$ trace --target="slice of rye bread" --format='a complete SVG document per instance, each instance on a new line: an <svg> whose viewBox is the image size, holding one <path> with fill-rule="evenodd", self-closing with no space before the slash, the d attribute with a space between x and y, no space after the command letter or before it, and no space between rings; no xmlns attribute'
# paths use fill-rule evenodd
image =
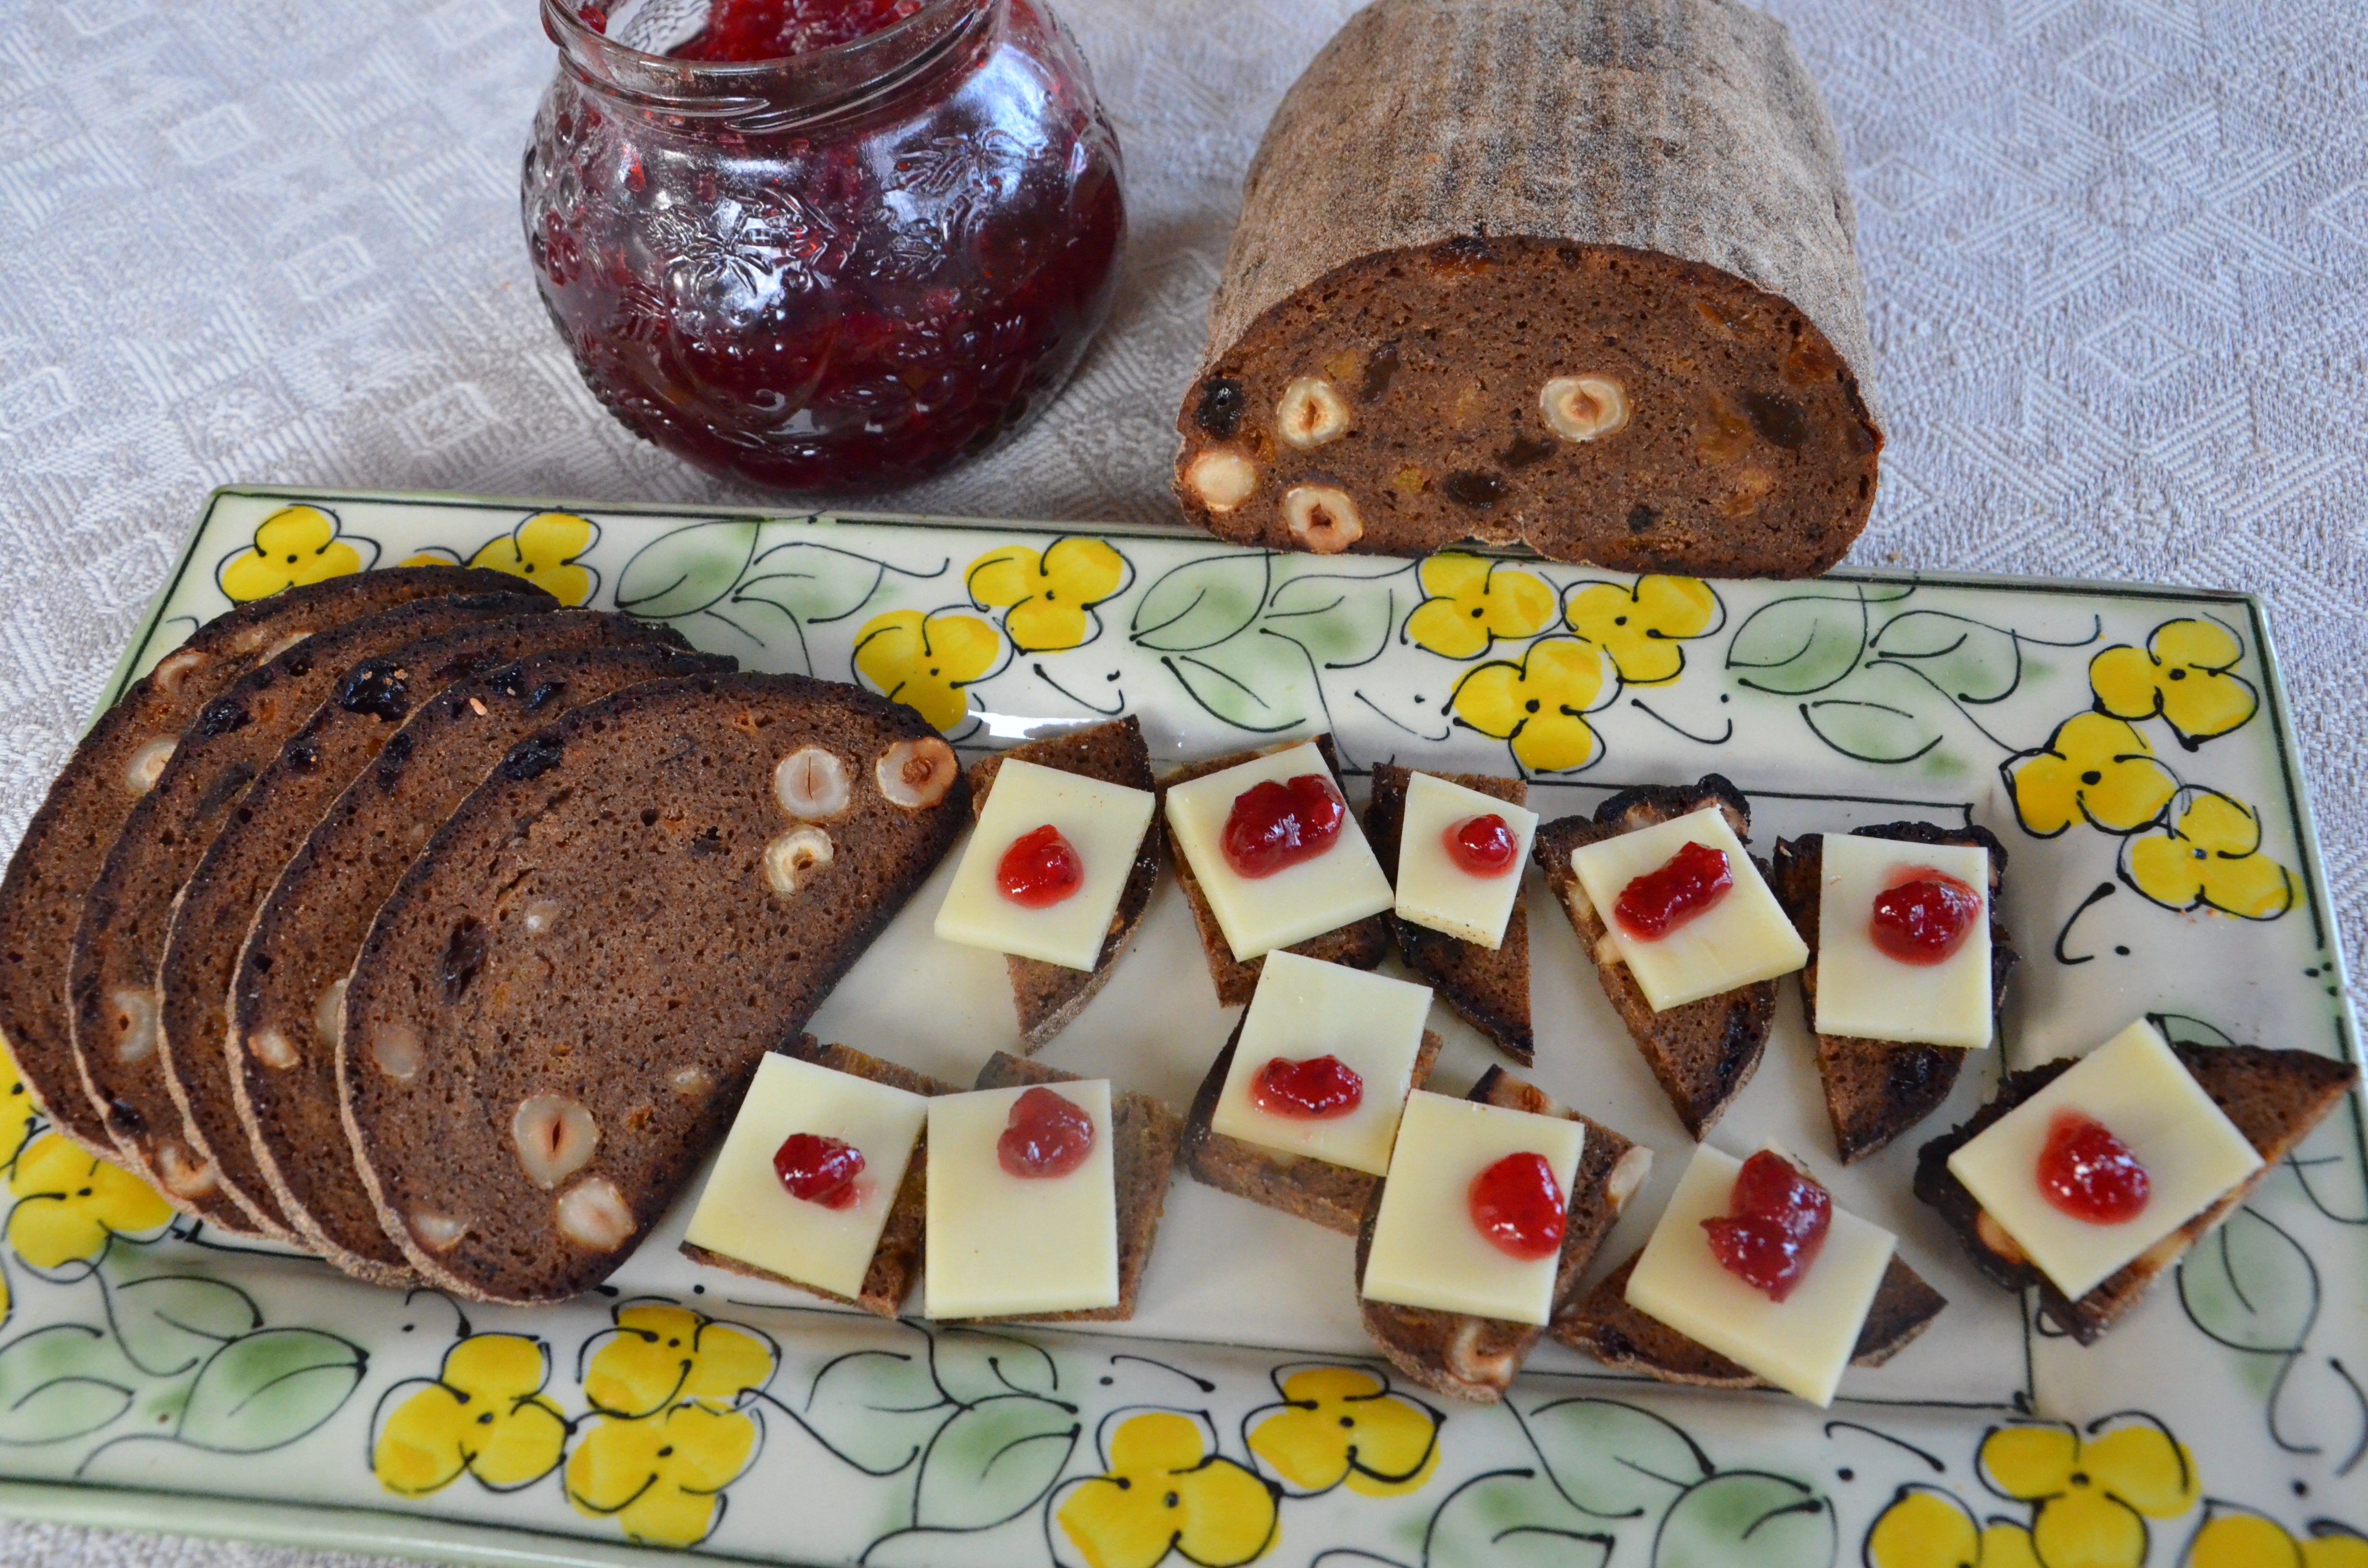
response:
<svg viewBox="0 0 2368 1568"><path fill-rule="evenodd" d="M2174 1046L2180 1062L2262 1156L2264 1166L2077 1301L2066 1298L2021 1252L1946 1167L1952 1153L2074 1064L2074 1059L2062 1059L2005 1076L1994 1099L1968 1121L1920 1148L1914 1187L1917 1197L1940 1210L1982 1273L2008 1290L2037 1289L2040 1317L2085 1346L2099 1338L2202 1238L2231 1212L2312 1131L2358 1082L2358 1068L2309 1051L2243 1046L2210 1047Z"/></svg>
<svg viewBox="0 0 2368 1568"><path fill-rule="evenodd" d="M1604 992L1630 1032L1689 1133L1698 1142L1747 1085L1759 1063L1773 1023L1776 982L1759 982L1657 1013L1607 942L1607 928L1575 874L1570 855L1580 846L1713 805L1720 806L1739 839L1748 841L1749 807L1741 791L1721 775L1712 774L1691 786L1649 786L1622 790L1600 803L1594 818L1570 817L1540 825L1531 852L1596 966Z"/></svg>
<svg viewBox="0 0 2368 1568"><path fill-rule="evenodd" d="M559 607L555 599L494 593L422 598L316 634L256 668L201 708L151 790L129 817L86 896L67 975L75 1063L89 1103L104 1117L117 1153L186 1212L205 1194L205 1181L186 1165L158 1172L145 1159L150 1134L165 1132L123 1091L151 1081L163 1003L155 986L175 898L256 776L331 694L340 675L363 655L460 627Z"/></svg>
<svg viewBox="0 0 2368 1568"><path fill-rule="evenodd" d="M385 1233L348 1153L338 1105L336 1046L344 983L377 911L431 834L520 738L574 709L648 679L732 671L733 661L653 644L540 653L447 687L420 704L365 771L347 785L283 869L247 929L230 991L233 1014L225 1042L233 1109L266 1185L307 1246L348 1274L385 1286L415 1282L404 1254Z"/></svg>
<svg viewBox="0 0 2368 1568"><path fill-rule="evenodd" d="M1094 969L1086 971L1014 955L1007 958L1024 1051L1033 1053L1067 1026L1109 981L1118 959L1139 927L1156 884L1167 827L1157 801ZM975 763L970 770L973 818L982 812L1003 760L1016 758L1069 773L1159 794L1137 717L1130 717L1066 734L1029 742Z"/></svg>
<svg viewBox="0 0 2368 1568"><path fill-rule="evenodd" d="M1120 1299L1116 1307L975 1321L1042 1322L1108 1322L1131 1320L1136 1307L1141 1281L1154 1246L1182 1133L1182 1123L1173 1111L1155 1097L1136 1092L1113 1092L1111 1106ZM1082 1076L997 1051L984 1063L973 1087L983 1090L1081 1081Z"/></svg>
<svg viewBox="0 0 2368 1568"><path fill-rule="evenodd" d="M1317 1158L1296 1156L1213 1131L1212 1124L1247 1016L1245 1012L1197 1091L1183 1129L1180 1157L1188 1172L1204 1184L1349 1235L1358 1233L1382 1177ZM1424 1088L1443 1044L1439 1035L1425 1029L1413 1067L1409 1088Z"/></svg>
<svg viewBox="0 0 2368 1568"><path fill-rule="evenodd" d="M1262 967L1262 957L1245 961L1236 960L1185 855L1179 852L1170 857L1202 945L1220 1006L1245 1006L1252 999ZM1376 914L1292 946L1287 950L1317 960L1368 970L1375 968L1389 952L1389 931L1383 915ZM1160 781L1164 790L1304 742L1292 740L1186 766ZM1328 733L1315 739L1337 787L1340 787L1340 766Z"/></svg>
<svg viewBox="0 0 2368 1568"><path fill-rule="evenodd" d="M440 828L380 910L349 978L338 1056L341 1114L355 1162L382 1223L427 1282L472 1299L524 1303L568 1298L604 1280L666 1211L726 1128L764 1051L796 1036L820 1002L953 844L967 815L968 791L950 746L914 710L846 685L782 675L741 674L649 681L586 706L519 742ZM826 821L791 822L781 810L773 781L781 762L811 747L832 755L844 771L848 804Z"/></svg>
<svg viewBox="0 0 2368 1568"><path fill-rule="evenodd" d="M1638 1372L1666 1381L1730 1390L1773 1387L1743 1367L1627 1304L1624 1292L1637 1258L1632 1256L1557 1318L1549 1329L1554 1338L1617 1369ZM1852 1366L1879 1367L1920 1335L1946 1305L1946 1300L1895 1253L1889 1263L1853 1348Z"/></svg>
<svg viewBox="0 0 2368 1568"><path fill-rule="evenodd" d="M1816 1031L1823 834L1776 842L1770 864L1770 886L1810 950L1809 961L1799 976L1806 1026L1815 1036L1817 1064L1839 1159L1845 1165L1877 1152L1932 1112L1949 1096L1968 1053L1965 1049L1832 1036ZM1976 846L1988 852L1993 1041L2002 1040L2002 1007L2010 973L2020 960L1998 911L2007 851L1992 832L1977 825L1953 830L1924 823L1902 822L1852 830L1854 835L1913 844Z"/></svg>
<svg viewBox="0 0 2368 1568"><path fill-rule="evenodd" d="M1456 1398L1489 1403L1500 1400L1547 1329L1539 1325L1376 1301L1361 1296L1360 1301L1364 1326L1394 1366L1425 1388ZM1465 1097L1475 1102L1576 1120L1587 1129L1566 1209L1565 1239L1556 1269L1550 1317L1566 1306L1605 1236L1650 1172L1652 1151L1547 1096L1542 1090L1497 1067L1490 1067ZM1354 1279L1361 1282L1385 1183L1377 1185L1358 1233Z"/></svg>
<svg viewBox="0 0 2368 1568"><path fill-rule="evenodd" d="M681 650L680 634L608 611L571 609L483 622L373 653L343 672L330 696L255 779L185 883L175 904L158 971L160 1036L146 1075L125 1074L116 1092L140 1113L146 1131L131 1138L151 1169L183 1168L195 1174L187 1190L199 1215L235 1228L251 1227L295 1245L302 1238L272 1196L236 1114L226 1047L231 987L241 944L263 899L329 806L377 755L422 699L461 679L544 650L657 642Z"/></svg>
<svg viewBox="0 0 2368 1568"><path fill-rule="evenodd" d="M438 566L393 569L336 578L241 605L202 625L99 715L53 781L0 878L0 1031L35 1102L60 1131L103 1158L116 1159L115 1142L81 1084L74 1061L66 983L74 937L86 895L111 846L200 708L268 659L309 636L416 598L461 592L540 593L519 580L490 571Z"/></svg>
<svg viewBox="0 0 2368 1568"><path fill-rule="evenodd" d="M1387 913L1383 916L1398 949L1410 968L1429 982L1452 1009L1520 1064L1530 1065L1534 1054L1531 1008L1528 909L1525 892L1517 892L1500 945L1494 950ZM1387 764L1375 764L1365 820L1367 835L1380 864L1394 885L1396 880L1406 791L1412 770ZM1527 805L1525 781L1482 775L1442 774L1439 778L1515 805Z"/></svg>
<svg viewBox="0 0 2368 1568"><path fill-rule="evenodd" d="M921 1267L926 1233L927 1132L925 1128L914 1145L859 1296L848 1298L686 1242L681 1244L682 1253L696 1262L746 1276L768 1280L889 1318L896 1317ZM784 1054L928 1097L960 1092L960 1087L840 1045L823 1045L808 1035L783 1048Z"/></svg>

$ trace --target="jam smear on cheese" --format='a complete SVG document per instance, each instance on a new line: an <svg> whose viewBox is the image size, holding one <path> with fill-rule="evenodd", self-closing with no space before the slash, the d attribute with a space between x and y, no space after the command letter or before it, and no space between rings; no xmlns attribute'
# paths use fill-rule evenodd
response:
<svg viewBox="0 0 2368 1568"><path fill-rule="evenodd" d="M793 1197L837 1210L852 1206L860 1196L856 1182L866 1165L861 1151L842 1141L818 1134L801 1132L787 1136L773 1156L773 1168L783 1186Z"/></svg>
<svg viewBox="0 0 2368 1568"><path fill-rule="evenodd" d="M1452 825L1444 834L1446 850L1452 863L1467 874L1480 878L1496 878L1513 869L1518 858L1519 838L1503 816L1490 813L1471 817Z"/></svg>
<svg viewBox="0 0 2368 1568"><path fill-rule="evenodd" d="M1814 1262L1830 1227L1832 1208L1829 1192L1778 1153L1763 1149L1744 1162L1731 1191L1728 1215L1702 1221L1711 1251L1722 1267L1779 1303L1786 1300Z"/></svg>
<svg viewBox="0 0 2368 1568"><path fill-rule="evenodd" d="M1095 1131L1092 1119L1085 1109L1050 1089L1036 1085L1026 1090L1014 1103L1006 1128L997 1142L998 1163L1009 1176L1028 1179L1058 1177L1068 1175L1084 1164L1094 1147Z"/></svg>
<svg viewBox="0 0 2368 1568"><path fill-rule="evenodd" d="M1070 898L1084 885L1085 874L1080 855L1055 826L1047 823L1014 840L998 863L996 881L1006 898L1027 908L1046 908Z"/></svg>
<svg viewBox="0 0 2368 1568"><path fill-rule="evenodd" d="M1714 907L1735 885L1726 853L1696 842L1689 842L1660 867L1630 881L1616 902L1614 915L1625 934L1642 940L1656 940Z"/></svg>
<svg viewBox="0 0 2368 1568"><path fill-rule="evenodd" d="M1364 1090L1361 1076L1333 1054L1301 1060L1275 1057L1259 1069L1251 1085L1250 1098L1259 1110L1292 1119L1330 1119L1352 1114L1361 1103Z"/></svg>
<svg viewBox="0 0 2368 1568"><path fill-rule="evenodd" d="M1261 879L1325 853L1338 838L1345 814L1345 803L1325 777L1307 773L1282 782L1267 779L1238 795L1233 803L1221 838L1224 858L1237 874L1247 879Z"/></svg>
<svg viewBox="0 0 2368 1568"><path fill-rule="evenodd" d="M1518 1153L1503 1157L1479 1174L1469 1187L1468 1205L1474 1224L1497 1248L1522 1261L1534 1261L1555 1254L1563 1243L1565 1225L1565 1198L1546 1158L1535 1153Z"/></svg>
<svg viewBox="0 0 2368 1568"><path fill-rule="evenodd" d="M1981 913L1981 895L1965 882L1928 867L1913 869L1875 898L1869 936L1877 949L1898 961L1920 965L1938 965L1952 956L1964 944Z"/></svg>
<svg viewBox="0 0 2368 1568"><path fill-rule="evenodd" d="M2152 1185L2147 1171L2128 1145L2096 1119L2069 1110L2060 1110L2051 1119L2048 1136L2038 1160L2037 1176L2041 1191L2054 1207L2075 1218L2096 1224L2117 1224L2135 1219L2146 1207Z"/></svg>

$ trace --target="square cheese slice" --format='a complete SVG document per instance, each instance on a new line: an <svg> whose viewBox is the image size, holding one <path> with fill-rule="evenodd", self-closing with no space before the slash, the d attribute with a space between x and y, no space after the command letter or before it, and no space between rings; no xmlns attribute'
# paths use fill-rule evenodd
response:
<svg viewBox="0 0 2368 1568"><path fill-rule="evenodd" d="M1658 1012L1800 970L1807 963L1807 949L1718 808L1714 806L1583 846L1572 852L1572 869L1609 931L1616 949L1652 1006ZM1690 842L1725 852L1733 885L1715 905L1657 939L1634 938L1623 929L1613 909L1631 881L1661 868Z"/></svg>
<svg viewBox="0 0 2368 1568"><path fill-rule="evenodd" d="M1394 893L1363 835L1355 812L1347 812L1337 837L1326 852L1264 878L1247 879L1235 872L1222 852L1222 836L1235 798L1258 784L1315 773L1338 788L1318 748L1309 741L1169 789L1165 796L1167 820L1176 846L1186 858L1235 960L1244 962L1391 908Z"/></svg>
<svg viewBox="0 0 2368 1568"><path fill-rule="evenodd" d="M1780 1303L1725 1268L1711 1251L1702 1221L1726 1214L1742 1161L1708 1145L1699 1146L1630 1277L1624 1297L1629 1304L1774 1384L1820 1406L1829 1405L1896 1246L1893 1233L1835 1207L1824 1245L1786 1300Z"/></svg>
<svg viewBox="0 0 2368 1568"><path fill-rule="evenodd" d="M760 1062L685 1233L688 1243L814 1289L849 1298L859 1296L913 1150L928 1117L927 1097L791 1057L768 1053ZM801 1131L837 1139L860 1151L865 1163L853 1205L837 1210L791 1196L775 1174L772 1156L787 1138Z"/></svg>
<svg viewBox="0 0 2368 1568"><path fill-rule="evenodd" d="M1235 1055L1210 1125L1215 1132L1290 1155L1312 1157L1369 1174L1386 1175L1432 994L1429 988L1283 951L1269 954L1235 1045ZM1363 1097L1353 1112L1323 1120L1277 1116L1258 1108L1250 1092L1265 1063L1277 1057L1302 1060L1334 1055L1363 1080Z"/></svg>
<svg viewBox="0 0 2368 1568"><path fill-rule="evenodd" d="M1498 948L1521 882L1538 813L1436 777L1416 771L1408 779L1403 810L1395 910L1400 917L1490 949ZM1509 868L1498 876L1478 877L1458 866L1446 846L1445 835L1466 820L1489 813L1502 818L1516 836L1517 852Z"/></svg>
<svg viewBox="0 0 2368 1568"><path fill-rule="evenodd" d="M1500 1250L1482 1233L1471 1218L1468 1192L1475 1177L1507 1155L1531 1152L1544 1156L1567 1200L1582 1151L1585 1127L1571 1119L1490 1106L1417 1090L1406 1100L1370 1246L1360 1291L1377 1301L1533 1324L1548 1322L1559 1256L1522 1261Z"/></svg>
<svg viewBox="0 0 2368 1568"><path fill-rule="evenodd" d="M1004 760L935 920L935 932L941 938L1078 970L1095 969L1155 809L1155 794L1017 759ZM1084 881L1069 897L1044 908L1029 908L1002 894L998 882L999 863L1016 840L1049 824L1060 831L1082 861Z"/></svg>
<svg viewBox="0 0 2368 1568"><path fill-rule="evenodd" d="M1829 1036L1976 1049L1990 1044L1993 1022L1988 892L1988 852L1979 846L1920 845L1847 834L1823 835L1818 936L1816 1030ZM1935 869L1975 889L1982 905L1962 947L1939 964L1918 965L1894 959L1876 947L1870 934L1874 903L1880 894L1922 867Z"/></svg>
<svg viewBox="0 0 2368 1568"><path fill-rule="evenodd" d="M2149 1024L2140 1018L1954 1152L1947 1168L2066 1297L2078 1299L2260 1168L2263 1159ZM2125 1143L2148 1173L2149 1200L2135 1217L2119 1224L2102 1225L2078 1219L2055 1207L2038 1186L2038 1162L2058 1111L2072 1111L2095 1119Z"/></svg>
<svg viewBox="0 0 2368 1568"><path fill-rule="evenodd" d="M1027 1090L1017 1086L928 1098L928 1193L925 1232L925 1315L933 1318L971 1318L1110 1308L1120 1301L1110 1091L1106 1079L1046 1085L1046 1088L1087 1110L1094 1124L1094 1147L1081 1166L1061 1176L1021 1178L1003 1170L996 1148L1015 1104Z"/></svg>

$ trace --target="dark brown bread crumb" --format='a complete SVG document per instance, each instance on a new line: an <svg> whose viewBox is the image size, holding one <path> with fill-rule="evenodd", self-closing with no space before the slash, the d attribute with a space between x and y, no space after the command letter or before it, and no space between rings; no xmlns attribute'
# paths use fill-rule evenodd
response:
<svg viewBox="0 0 2368 1568"><path fill-rule="evenodd" d="M1383 917L1398 949L1410 968L1432 985L1453 1010L1521 1065L1532 1062L1534 1051L1531 1009L1528 908L1525 892L1517 893L1500 945L1494 950L1386 913ZM1375 764L1365 818L1367 835L1386 876L1395 884L1406 790L1413 770L1388 764ZM1439 778L1515 805L1526 805L1526 782L1490 776L1443 774Z"/></svg>

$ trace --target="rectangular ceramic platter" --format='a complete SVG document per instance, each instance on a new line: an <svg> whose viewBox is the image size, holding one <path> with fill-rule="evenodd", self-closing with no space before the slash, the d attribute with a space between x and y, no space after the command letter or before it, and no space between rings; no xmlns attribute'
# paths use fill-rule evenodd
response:
<svg viewBox="0 0 2368 1568"><path fill-rule="evenodd" d="M1165 1539L1103 1472L1192 1474L1197 1526L1175 1549L1206 1562L1351 1548L1398 1562L1487 1559L1505 1519L1547 1541L1602 1536L1614 1561L1643 1561L1661 1531L1721 1529L1735 1508L1807 1523L1797 1560L1856 1559L1899 1482L1938 1488L1884 1528L1939 1542L1958 1517L1997 1514L1970 1463L1999 1421L2142 1411L2195 1454L2204 1491L2263 1506L2299 1534L2324 1514L2358 1527L2368 1406L2346 1369L2368 1366L2368 1193L2357 1104L2344 1108L2181 1272L2090 1350L2030 1332L2021 1303L1984 1282L1908 1186L1917 1146L1982 1104L2000 1070L2080 1052L2143 1013L2178 1038L2356 1054L2328 902L2261 608L2245 597L2182 589L1843 573L1814 583L1695 583L1508 560L1272 557L1185 533L230 490L217 494L108 695L231 602L311 575L434 558L504 565L571 599L661 619L748 667L857 680L916 704L968 754L1132 712L1163 764L1329 731L1360 799L1372 763L1525 776L1543 818L1589 812L1612 789L1725 773L1752 799L1753 841L1905 819L1991 827L2010 855L2002 914L2021 954L2000 1050L1976 1054L1947 1107L1874 1158L1837 1164L1796 988L1784 982L1765 1061L1710 1140L1737 1154L1772 1139L1805 1157L1844 1208L1898 1233L1902 1255L1951 1301L1934 1328L1884 1368L1846 1376L1835 1425L1782 1397L1670 1392L1545 1346L1507 1410L1440 1413L1390 1382L1358 1325L1349 1241L1178 1177L1132 1324L997 1337L865 1319L682 1259L678 1210L597 1297L529 1312L401 1297L188 1227L27 1249L11 1221L14 1315L0 1344L0 1469L25 1481L322 1505L336 1513L129 1513L170 1527L482 1555L495 1526L526 1560L575 1561L633 1539L765 1561L1128 1562L1124 1542ZM959 1082L1017 1034L1003 960L931 935L951 858L812 1020L813 1032ZM1657 1153L1654 1176L1597 1260L1602 1272L1639 1248L1691 1147L1534 870L1528 885L1539 1084ZM1110 985L1041 1059L1185 1106L1227 1033L1184 902L1168 876ZM1441 1006L1439 1086L1458 1093L1498 1058ZM2153 1537L2160 1562L2203 1520L2191 1485ZM90 1517L88 1493L30 1488L0 1504ZM1611 1458L1659 1443L1674 1471L1648 1483ZM472 1421L491 1407L521 1425L486 1457ZM1557 1483L1474 1483L1470 1477L1526 1463ZM41 1193L34 1143L17 1161L18 1202ZM1355 1450L1338 1434L1351 1417L1387 1418Z"/></svg>

